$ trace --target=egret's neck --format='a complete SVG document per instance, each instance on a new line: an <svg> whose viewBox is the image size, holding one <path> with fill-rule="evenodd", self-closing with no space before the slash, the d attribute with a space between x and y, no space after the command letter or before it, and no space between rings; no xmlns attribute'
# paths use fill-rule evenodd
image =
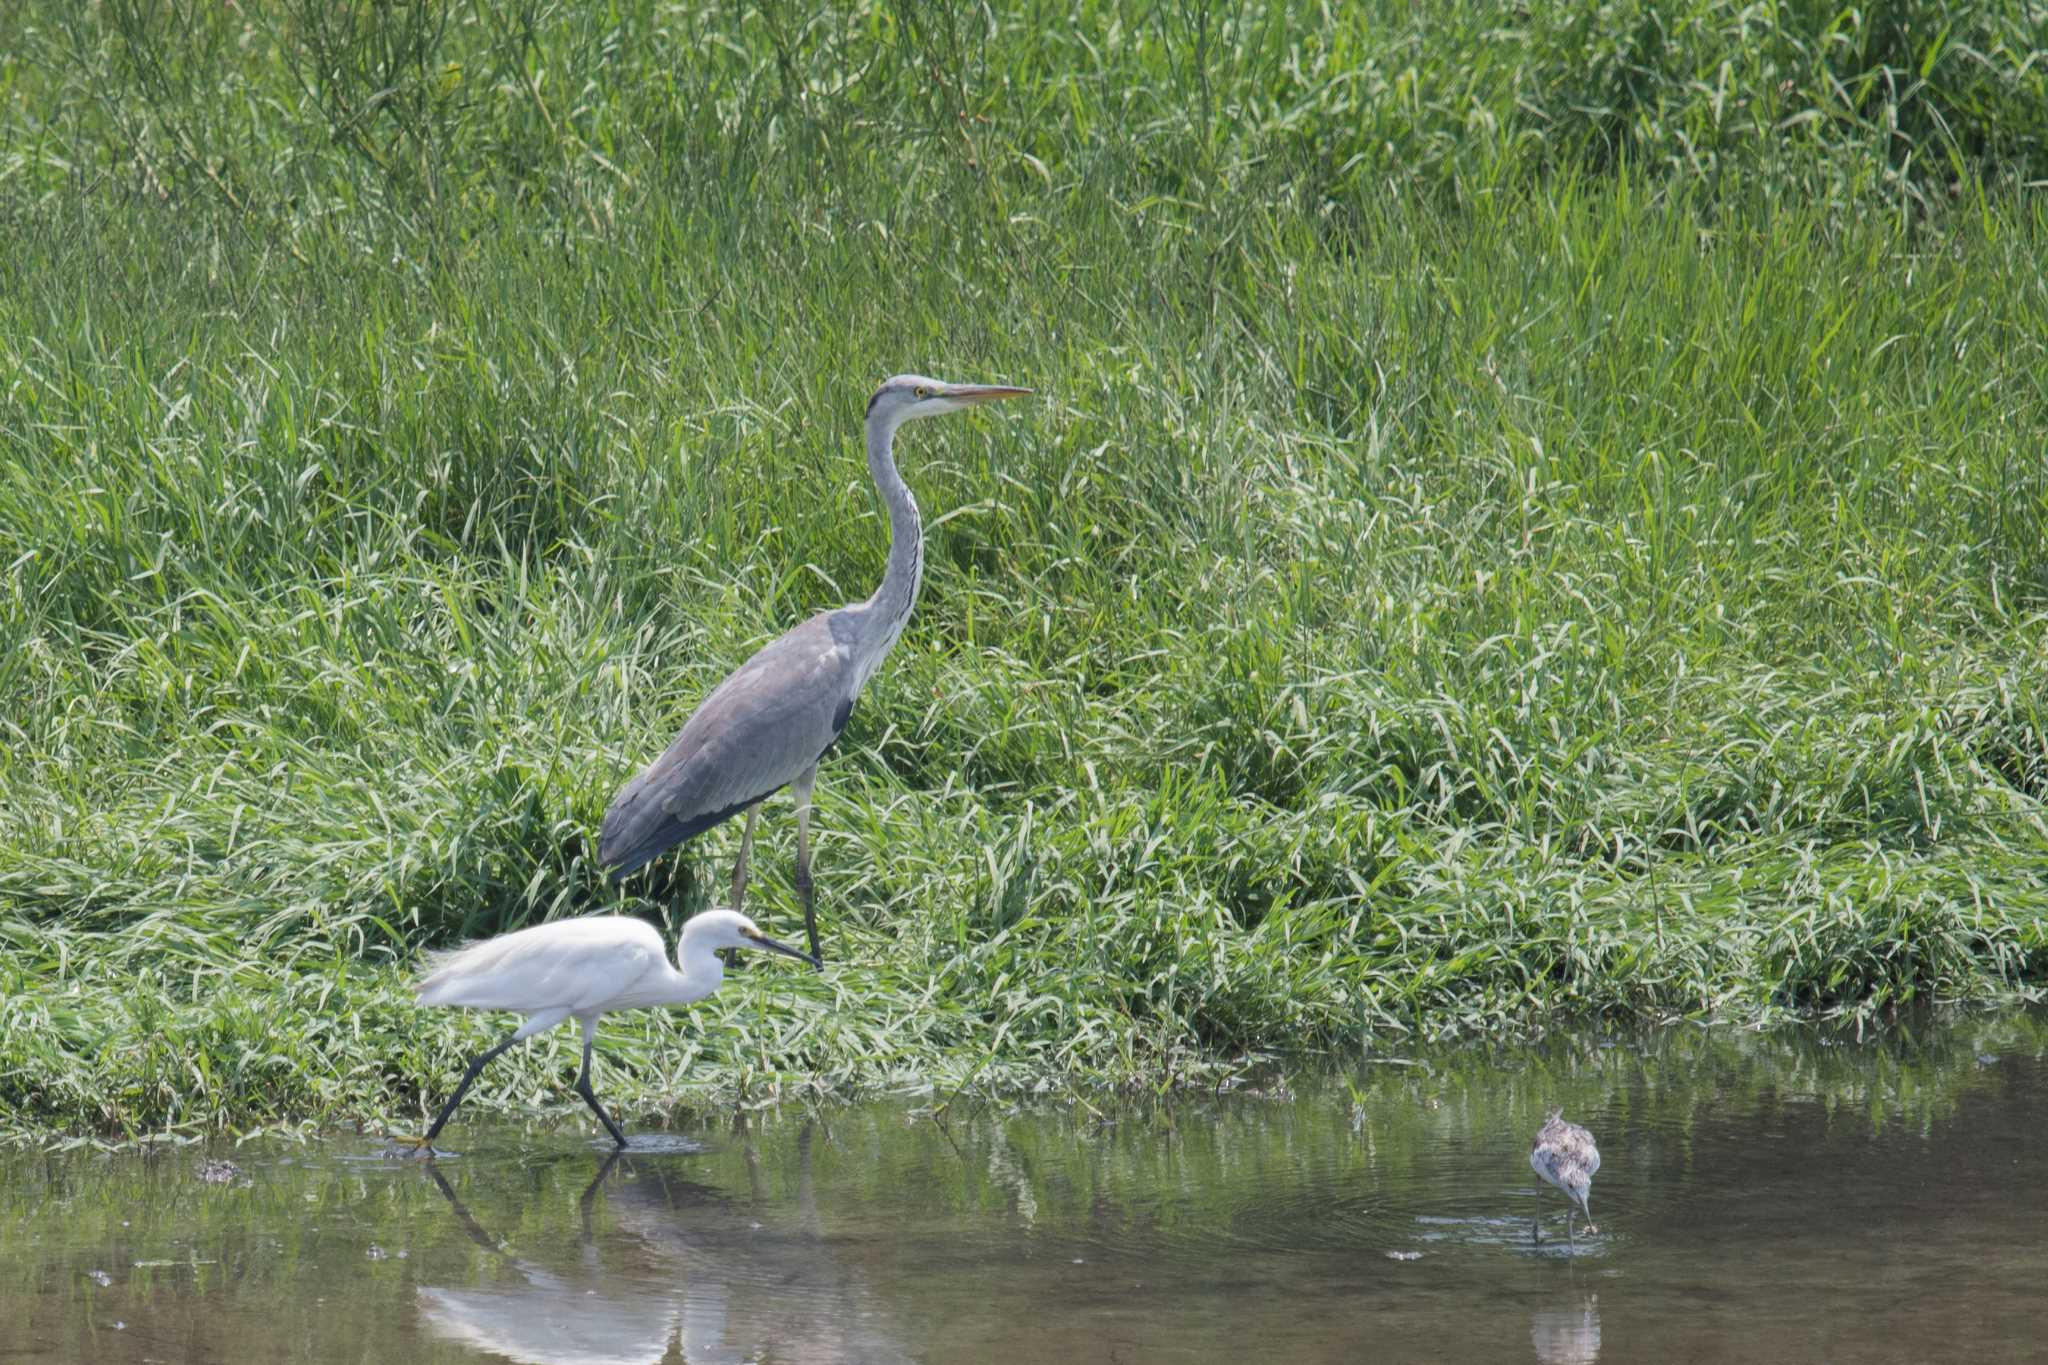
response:
<svg viewBox="0 0 2048 1365"><path fill-rule="evenodd" d="M686 934L678 945L677 958L678 970L675 980L676 1003L690 1003L705 998L717 990L723 980L724 964L713 949L698 942L694 944Z"/></svg>
<svg viewBox="0 0 2048 1365"><path fill-rule="evenodd" d="M910 614L921 584L923 536L920 514L913 495L897 470L893 457L894 420L871 416L867 425L867 453L870 472L891 521L891 543L885 576L869 603L885 626L876 660L894 644Z"/></svg>

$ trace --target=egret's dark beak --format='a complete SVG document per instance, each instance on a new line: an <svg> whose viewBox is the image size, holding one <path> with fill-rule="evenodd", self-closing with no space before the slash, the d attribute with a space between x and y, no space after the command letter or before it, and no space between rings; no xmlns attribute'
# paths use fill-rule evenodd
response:
<svg viewBox="0 0 2048 1365"><path fill-rule="evenodd" d="M943 396L964 402L983 403L1009 398L1032 395L1033 390L1021 387L986 385L961 385L948 388Z"/></svg>
<svg viewBox="0 0 2048 1365"><path fill-rule="evenodd" d="M782 943L763 934L742 929L741 934L750 940L754 945L793 957L817 968L822 966L821 961L809 954Z"/></svg>

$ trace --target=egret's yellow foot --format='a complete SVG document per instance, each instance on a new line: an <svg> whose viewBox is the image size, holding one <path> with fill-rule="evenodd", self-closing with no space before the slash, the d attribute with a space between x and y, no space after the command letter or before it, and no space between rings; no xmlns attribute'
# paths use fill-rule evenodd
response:
<svg viewBox="0 0 2048 1365"><path fill-rule="evenodd" d="M385 1153L386 1157L399 1157L424 1158L436 1155L436 1149L432 1147L430 1139L423 1137L397 1136L387 1136L387 1147Z"/></svg>

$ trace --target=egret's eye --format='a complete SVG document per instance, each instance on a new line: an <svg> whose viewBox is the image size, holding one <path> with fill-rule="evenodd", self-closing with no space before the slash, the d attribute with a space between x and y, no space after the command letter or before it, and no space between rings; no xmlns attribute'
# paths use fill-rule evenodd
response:
<svg viewBox="0 0 2048 1365"><path fill-rule="evenodd" d="M914 397L921 400L930 397L930 388L921 385L914 388Z"/></svg>

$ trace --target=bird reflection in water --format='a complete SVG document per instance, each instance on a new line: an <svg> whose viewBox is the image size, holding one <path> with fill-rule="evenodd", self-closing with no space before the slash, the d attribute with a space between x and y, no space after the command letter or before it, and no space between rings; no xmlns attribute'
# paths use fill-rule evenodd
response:
<svg viewBox="0 0 2048 1365"><path fill-rule="evenodd" d="M1588 1294L1578 1307L1545 1309L1534 1314L1531 1329L1531 1341L1536 1359L1544 1365L1589 1365L1598 1359L1601 1343L1601 1330L1596 1294Z"/></svg>
<svg viewBox="0 0 2048 1365"><path fill-rule="evenodd" d="M681 1307L671 1296L634 1293L635 1281L622 1284L603 1275L591 1229L591 1204L601 1184L621 1158L615 1150L603 1163L581 1197L583 1264L571 1270L558 1271L509 1254L476 1220L438 1168L427 1169L468 1236L517 1275L515 1279L484 1288L419 1287L418 1298L424 1323L433 1336L535 1365L647 1365L664 1360L683 1325Z"/></svg>
<svg viewBox="0 0 2048 1365"><path fill-rule="evenodd" d="M892 1335L884 1306L853 1269L839 1262L819 1232L811 1181L808 1125L797 1141L801 1161L797 1229L775 1226L759 1206L742 1207L712 1187L680 1178L653 1162L636 1171L629 1156L615 1151L602 1164L580 1197L581 1253L575 1262L546 1264L510 1253L475 1218L440 1171L427 1168L469 1238L501 1261L508 1273L486 1287L420 1287L418 1298L423 1323L430 1335L531 1365L648 1365L678 1359L690 1365L732 1365L769 1358L784 1362L900 1361L912 1358ZM612 1230L593 1232L593 1206L602 1188ZM623 1160L633 1179L605 1184Z"/></svg>

